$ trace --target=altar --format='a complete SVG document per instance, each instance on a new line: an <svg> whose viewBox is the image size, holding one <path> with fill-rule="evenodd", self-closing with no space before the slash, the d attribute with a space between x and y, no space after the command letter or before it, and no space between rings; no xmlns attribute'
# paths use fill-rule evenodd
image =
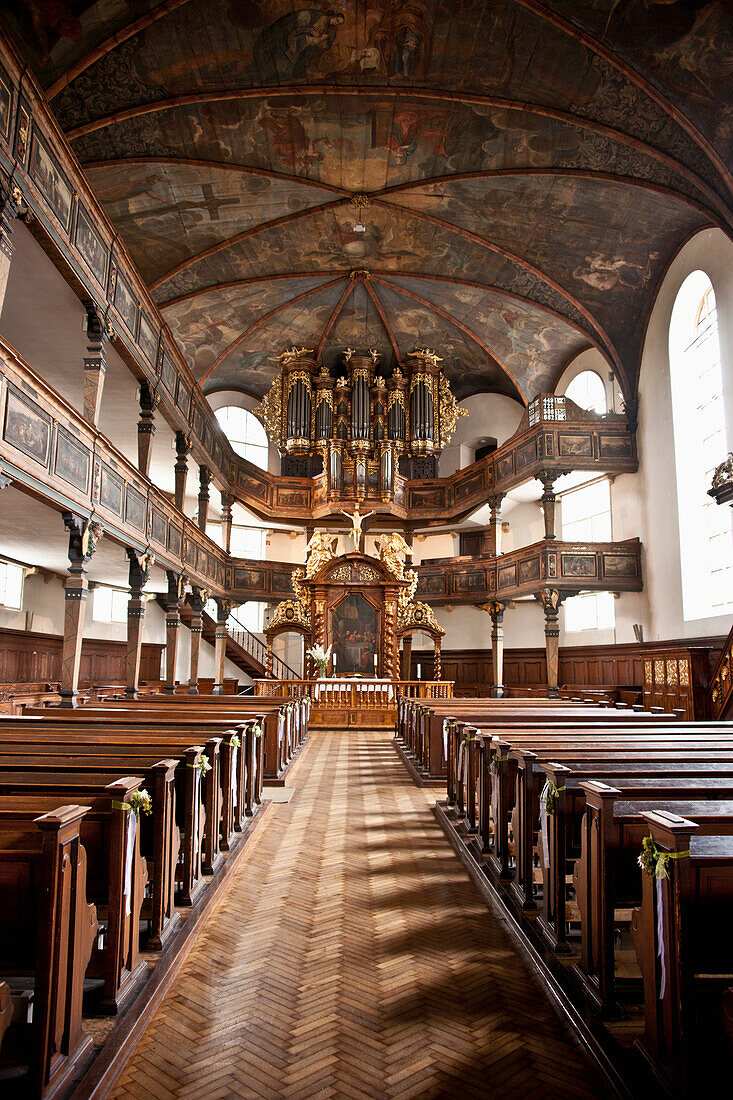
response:
<svg viewBox="0 0 733 1100"><path fill-rule="evenodd" d="M272 679L273 641L281 633L294 632L304 636L310 651L304 679L314 704L313 721L319 725L319 711L323 710L327 725L388 725L395 719L398 696L400 640L418 631L433 638L435 655L435 681L440 681L440 645L444 633L429 606L416 600L417 572L404 564L412 551L400 534L382 535L377 541L378 558L361 552L362 520L357 507L352 518L355 552L336 556L337 537L317 530L308 543L305 566L294 568L291 579L295 597L279 603L265 632L268 646L267 678ZM312 650L317 645L329 653L329 667L317 670Z"/></svg>

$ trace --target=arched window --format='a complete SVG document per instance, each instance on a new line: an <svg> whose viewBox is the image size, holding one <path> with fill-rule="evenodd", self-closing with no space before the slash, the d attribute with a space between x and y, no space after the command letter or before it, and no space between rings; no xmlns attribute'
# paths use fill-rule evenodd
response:
<svg viewBox="0 0 733 1100"><path fill-rule="evenodd" d="M607 411L607 400L606 389L602 379L596 371L587 370L578 374L570 383L564 394L583 409L604 415Z"/></svg>
<svg viewBox="0 0 733 1100"><path fill-rule="evenodd" d="M262 469L266 470L268 466L268 441L264 427L252 413L238 406L226 406L216 410L216 416L235 453Z"/></svg>
<svg viewBox="0 0 733 1100"><path fill-rule="evenodd" d="M733 610L733 526L730 509L718 506L707 494L714 469L724 458L728 451L716 301L713 286L705 272L699 270L690 274L680 288L672 312L669 337L670 369L673 411L684 620L690 620Z"/></svg>

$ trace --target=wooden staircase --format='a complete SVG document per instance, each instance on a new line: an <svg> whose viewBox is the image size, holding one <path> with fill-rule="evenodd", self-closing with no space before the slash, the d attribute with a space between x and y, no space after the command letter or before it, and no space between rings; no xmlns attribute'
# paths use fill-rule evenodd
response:
<svg viewBox="0 0 733 1100"><path fill-rule="evenodd" d="M227 629L226 657L250 678L257 679L265 676L266 649L263 643L243 627L235 632ZM215 643L216 622L210 615L204 612L202 616L202 638L213 647ZM181 621L190 628L193 613L189 604L186 600L180 607ZM166 610L165 596L158 594L156 598L161 607Z"/></svg>
<svg viewBox="0 0 733 1100"><path fill-rule="evenodd" d="M733 718L733 626L724 645L719 658L711 676L708 691L708 698L711 718L715 720L723 720Z"/></svg>

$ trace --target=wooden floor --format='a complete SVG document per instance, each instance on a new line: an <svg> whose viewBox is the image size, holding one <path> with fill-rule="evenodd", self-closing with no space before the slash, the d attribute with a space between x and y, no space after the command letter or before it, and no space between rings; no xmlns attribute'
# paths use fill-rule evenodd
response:
<svg viewBox="0 0 733 1100"><path fill-rule="evenodd" d="M400 1097L598 1097L606 1094L579 1046L560 1022L538 982L530 975L501 926L473 887L431 814L436 792L415 788L399 760L389 734L313 732L295 778L296 789L289 803L277 805L262 837L237 870L180 973L116 1083L114 1097L188 1097L197 1100L225 1097Z"/></svg>

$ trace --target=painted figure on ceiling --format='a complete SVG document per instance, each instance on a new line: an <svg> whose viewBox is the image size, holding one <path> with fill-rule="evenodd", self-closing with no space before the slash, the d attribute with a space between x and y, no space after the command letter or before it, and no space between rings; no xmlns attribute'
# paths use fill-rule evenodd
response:
<svg viewBox="0 0 733 1100"><path fill-rule="evenodd" d="M254 47L254 59L263 81L272 81L281 78L303 79L307 76L310 68L318 55L329 50L333 44L339 29L346 22L344 13L333 8L325 11L315 8L304 8L283 16L271 24L259 35Z"/></svg>

